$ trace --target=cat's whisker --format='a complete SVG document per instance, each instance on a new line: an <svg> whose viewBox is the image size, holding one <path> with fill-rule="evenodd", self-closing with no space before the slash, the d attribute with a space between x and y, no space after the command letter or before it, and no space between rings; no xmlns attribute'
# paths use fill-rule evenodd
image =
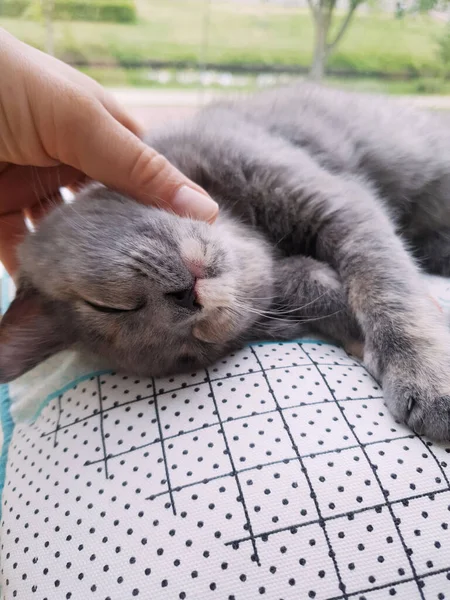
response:
<svg viewBox="0 0 450 600"><path fill-rule="evenodd" d="M240 294L235 294L235 296L238 300L245 301L257 301L266 300L273 301L275 298L275 296L260 297L240 296L238 295Z"/></svg>
<svg viewBox="0 0 450 600"><path fill-rule="evenodd" d="M311 305L315 303L331 292L329 290L325 290L324 292L309 302L300 306L291 309L283 310L272 310L270 309L264 312L268 313L266 314L271 314L279 316L283 315L290 314L301 311ZM250 301L255 299L253 298L244 298L237 295L237 299L243 301L248 300Z"/></svg>
<svg viewBox="0 0 450 600"><path fill-rule="evenodd" d="M42 185L38 175L37 167L33 166L32 165L31 169L33 181L33 186L36 197L38 202L40 202L42 198ZM39 186L41 188L41 192L37 191Z"/></svg>
<svg viewBox="0 0 450 600"><path fill-rule="evenodd" d="M32 180L33 190L34 194L36 197L37 202L40 202L41 198L41 196L38 191L36 179L36 167L32 166L31 169Z"/></svg>
<svg viewBox="0 0 450 600"><path fill-rule="evenodd" d="M83 215L81 211L76 210L76 201L67 205L67 210L72 212L77 215L78 219L84 222L87 227L92 228L92 222ZM74 220L68 215L66 216L63 212L63 218L65 218L68 223L72 226L74 225ZM75 225L81 233L83 227L76 222Z"/></svg>
<svg viewBox="0 0 450 600"><path fill-rule="evenodd" d="M287 233L281 237L276 243L274 243L272 247L275 248L277 248L282 241L287 237L288 237L288 233Z"/></svg>
<svg viewBox="0 0 450 600"><path fill-rule="evenodd" d="M243 310L257 315L265 319L276 321L287 322L291 323L296 321L300 323L304 323L311 322L319 320L333 316L342 312L344 308L329 314L317 316L316 315L312 316L303 315L298 317L298 319L289 319L283 318L282 314L287 314L292 311L287 311L287 313L279 313L267 311L260 311L250 306L240 303L236 303L237 306Z"/></svg>
<svg viewBox="0 0 450 600"><path fill-rule="evenodd" d="M328 295L329 295L330 291L331 290L325 290L324 292L309 302L303 305L298 309L293 309L294 311L297 310L302 310L315 303L319 300Z"/></svg>
<svg viewBox="0 0 450 600"><path fill-rule="evenodd" d="M236 306L244 312L248 312L256 315L264 319L283 322L292 322L292 319L286 319L282 317L278 317L271 314L265 311L259 311L253 307L247 306L243 304L236 303Z"/></svg>
<svg viewBox="0 0 450 600"><path fill-rule="evenodd" d="M33 167L39 186L42 192L39 196L38 202L42 209L43 204L43 200L46 203L52 203L52 195L50 181L47 183L49 183L48 190L45 186L41 178L37 167ZM50 173L47 173L48 179L50 180Z"/></svg>
<svg viewBox="0 0 450 600"><path fill-rule="evenodd" d="M325 319L332 317L343 312L345 308L343 308L336 311L327 314L309 318L303 319L302 317L299 321L299 322L304 323L308 323Z"/></svg>
<svg viewBox="0 0 450 600"><path fill-rule="evenodd" d="M336 315L342 312L344 308L338 310L334 312L324 315L310 317L304 316L300 317L297 319L284 319L283 317L279 317L256 310L244 305L238 305L238 308L240 308L244 311L252 313L260 317L269 321L275 321L283 323L311 323L315 321L320 321L323 319L327 319ZM238 311L234 310L236 315L242 316ZM230 306L229 310L233 310Z"/></svg>

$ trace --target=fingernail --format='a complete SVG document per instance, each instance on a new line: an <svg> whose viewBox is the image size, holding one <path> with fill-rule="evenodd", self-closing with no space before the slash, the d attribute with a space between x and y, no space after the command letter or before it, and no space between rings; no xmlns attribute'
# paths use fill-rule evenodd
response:
<svg viewBox="0 0 450 600"><path fill-rule="evenodd" d="M218 204L208 196L201 193L187 186L182 186L177 192L172 202L172 206L175 211L182 216L188 216L195 219L211 222L215 220L219 210Z"/></svg>

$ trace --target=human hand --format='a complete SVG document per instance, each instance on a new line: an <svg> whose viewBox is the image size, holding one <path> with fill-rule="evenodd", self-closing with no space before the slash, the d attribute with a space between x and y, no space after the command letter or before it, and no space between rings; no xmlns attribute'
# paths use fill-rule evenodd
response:
<svg viewBox="0 0 450 600"><path fill-rule="evenodd" d="M201 188L186 178L162 156L140 141L140 127L111 96L95 81L58 60L20 42L0 28L0 260L12 275L17 269L16 247L26 232L25 215L35 222L60 199L59 189L64 186L75 186L87 178L97 180L132 197L141 202L172 210L176 213L211 222L217 217L218 206Z"/></svg>

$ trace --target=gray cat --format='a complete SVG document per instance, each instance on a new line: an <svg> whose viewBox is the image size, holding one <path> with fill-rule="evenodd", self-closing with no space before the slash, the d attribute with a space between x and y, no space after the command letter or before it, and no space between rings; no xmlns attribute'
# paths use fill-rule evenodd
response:
<svg viewBox="0 0 450 600"><path fill-rule="evenodd" d="M314 331L347 345L364 344L364 363L382 384L391 413L417 431L438 439L450 439L450 335L443 317L427 295L413 255L428 272L450 275L450 129L436 116L407 109L387 100L333 91L306 84L283 90L267 92L248 99L210 105L187 123L151 136L147 141L220 202L221 214L213 226L145 207L97 184L82 192L75 203L54 210L22 245L18 294L0 325L0 380L10 381L56 352L73 345L106 357L112 366L141 375L159 375L208 365L235 347L257 339L291 339Z"/></svg>

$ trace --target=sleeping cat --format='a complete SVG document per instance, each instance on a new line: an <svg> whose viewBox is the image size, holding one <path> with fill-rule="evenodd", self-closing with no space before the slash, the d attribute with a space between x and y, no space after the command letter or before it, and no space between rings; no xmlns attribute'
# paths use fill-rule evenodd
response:
<svg viewBox="0 0 450 600"><path fill-rule="evenodd" d="M221 206L220 216L213 226L140 205L96 183L82 191L74 204L55 209L22 244L18 294L0 325L0 380L9 382L59 350L75 345L107 358L111 365L140 375L154 376L208 365L231 350L255 339L292 339L314 331L348 346L364 343L364 363L383 386L385 398L393 414L419 432L438 439L450 439L450 335L441 313L428 297L413 255L428 272L450 275L450 131L437 116L414 111L393 102L304 84L287 89L267 92L248 99L218 103L204 109L190 121L151 135L147 141L194 181L201 185Z"/></svg>

